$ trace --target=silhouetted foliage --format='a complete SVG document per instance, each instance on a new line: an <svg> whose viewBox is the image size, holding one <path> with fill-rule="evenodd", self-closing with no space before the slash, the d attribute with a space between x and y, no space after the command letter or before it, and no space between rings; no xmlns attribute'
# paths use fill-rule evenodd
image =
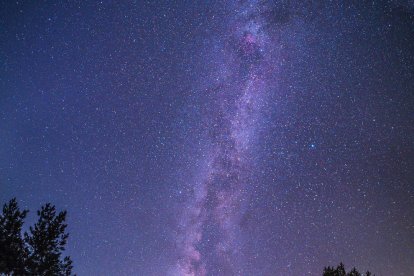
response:
<svg viewBox="0 0 414 276"><path fill-rule="evenodd" d="M358 272L356 268L355 267L348 273L347 274L344 266L343 263L340 263L336 268L332 267L329 266L324 268L323 275L324 276L362 276L362 274ZM370 276L372 275L368 270L365 274L365 276Z"/></svg>
<svg viewBox="0 0 414 276"><path fill-rule="evenodd" d="M27 253L21 233L23 223L28 211L26 210L20 211L15 197L14 199L10 200L8 204L4 204L3 208L3 212L0 216L0 273L11 274L12 272L16 274L25 274L25 261L27 257Z"/></svg>
<svg viewBox="0 0 414 276"><path fill-rule="evenodd" d="M66 211L56 213L56 208L49 203L45 205L37 212L38 220L28 233L24 233L24 239L22 236L22 226L28 210L20 211L16 199L12 199L9 203L4 205L3 212L0 216L0 274L13 275L63 275L61 276L71 275L73 266L70 257L64 257L62 260L62 253L65 249L68 237L66 230L67 224L65 223L66 217Z"/></svg>
<svg viewBox="0 0 414 276"><path fill-rule="evenodd" d="M357 271L355 267L346 275L351 276L361 276L361 274Z"/></svg>

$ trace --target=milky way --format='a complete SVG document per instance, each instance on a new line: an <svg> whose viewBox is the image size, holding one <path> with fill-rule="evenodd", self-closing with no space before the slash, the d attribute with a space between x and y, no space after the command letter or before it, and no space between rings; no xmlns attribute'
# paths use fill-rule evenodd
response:
<svg viewBox="0 0 414 276"><path fill-rule="evenodd" d="M270 48L269 44L273 42L266 30L264 15L267 11L265 6L258 3L239 3L233 8L235 13L224 35L223 47L230 72L226 72L229 76L217 87L212 88L208 93L213 93L214 102L210 109L214 111L207 121L206 125L212 146L206 154L208 159L198 178L190 184L192 191L189 201L185 207L179 225L177 245L182 254L179 259L177 275L227 275L244 274L243 267L244 258L243 237L240 228L240 222L249 201L249 186L253 185L251 172L254 165L251 160L254 153L251 148L257 141L256 130L261 121L260 110L266 105L267 81L273 80L276 69L269 65L278 63L274 53L276 47Z"/></svg>

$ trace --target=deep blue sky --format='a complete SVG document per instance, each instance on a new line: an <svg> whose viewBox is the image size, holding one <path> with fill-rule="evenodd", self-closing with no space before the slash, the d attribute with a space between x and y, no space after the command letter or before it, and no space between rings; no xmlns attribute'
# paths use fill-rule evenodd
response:
<svg viewBox="0 0 414 276"><path fill-rule="evenodd" d="M334 1L328 4L323 1L206 1L118 1L0 1L0 202L17 197L21 206L32 210L27 223L34 221L34 211L47 201L67 210L70 237L66 252L73 257L76 274L84 275L319 275L325 265L335 265L340 262L382 275L414 275L414 144L414 2L406 1Z"/></svg>

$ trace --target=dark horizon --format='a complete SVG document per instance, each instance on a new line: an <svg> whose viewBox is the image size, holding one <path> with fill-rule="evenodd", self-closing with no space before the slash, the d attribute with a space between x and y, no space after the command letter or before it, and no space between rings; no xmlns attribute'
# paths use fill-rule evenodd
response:
<svg viewBox="0 0 414 276"><path fill-rule="evenodd" d="M0 204L16 196L21 208L33 210L26 219L29 226L35 219L35 210L50 201L60 210L66 210L69 236L66 253L72 257L76 275L321 275L323 268L343 262L347 268L357 267L360 272L369 270L377 275L414 275L414 128L414 2L402 0L340 3L289 1L180 1L176 2L146 1L86 1L76 2L0 1Z"/></svg>

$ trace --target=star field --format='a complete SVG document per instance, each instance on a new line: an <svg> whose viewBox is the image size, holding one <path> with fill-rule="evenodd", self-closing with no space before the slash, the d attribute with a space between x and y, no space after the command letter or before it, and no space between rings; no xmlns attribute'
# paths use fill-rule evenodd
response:
<svg viewBox="0 0 414 276"><path fill-rule="evenodd" d="M0 202L16 197L21 207L30 209L28 223L35 219L34 211L47 201L67 211L70 236L67 251L74 261L74 271L79 275L215 275L321 275L323 267L343 262L349 268L355 266L361 271L369 270L379 275L414 275L414 165L413 129L414 89L414 4L410 1L352 1L348 3L320 1L166 1L83 1L63 2L0 1Z"/></svg>

